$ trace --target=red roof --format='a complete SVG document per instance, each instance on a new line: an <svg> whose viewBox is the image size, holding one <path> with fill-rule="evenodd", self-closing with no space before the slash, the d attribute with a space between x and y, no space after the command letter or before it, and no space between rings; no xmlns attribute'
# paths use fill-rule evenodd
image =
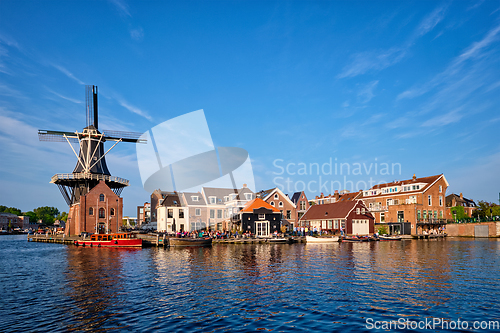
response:
<svg viewBox="0 0 500 333"><path fill-rule="evenodd" d="M429 185L435 182L438 178L442 176L442 174L438 175L426 177L418 178L400 181L395 181L390 183L382 184L378 184L372 187L371 189L378 189L386 187L396 186L400 186L418 183L428 183Z"/></svg>
<svg viewBox="0 0 500 333"><path fill-rule="evenodd" d="M361 207L365 207L363 203L354 199L353 201L348 201L332 203L328 204L316 205L311 206L309 210L305 213L301 220L316 220L337 219L346 218L349 213L360 202ZM366 208L366 213L364 214L368 218L373 218Z"/></svg>
<svg viewBox="0 0 500 333"><path fill-rule="evenodd" d="M272 210L274 212L280 212L280 210L275 207L272 206L260 198L255 198L247 203L240 212L249 212L253 213L254 209L264 208Z"/></svg>

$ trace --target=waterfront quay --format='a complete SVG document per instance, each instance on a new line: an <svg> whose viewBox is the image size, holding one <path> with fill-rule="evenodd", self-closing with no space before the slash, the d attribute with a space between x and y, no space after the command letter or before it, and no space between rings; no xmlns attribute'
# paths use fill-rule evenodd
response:
<svg viewBox="0 0 500 333"><path fill-rule="evenodd" d="M73 245L75 241L83 239L78 236L52 235L46 234L40 235L28 235L27 240L33 242L55 243L62 244ZM257 244L276 243L272 238L229 238L227 239L213 239L212 244ZM148 247L155 246L159 247L168 246L168 236L145 234L137 234L137 238L141 238L143 241L143 246ZM301 236L286 237L286 243L304 243L306 238Z"/></svg>

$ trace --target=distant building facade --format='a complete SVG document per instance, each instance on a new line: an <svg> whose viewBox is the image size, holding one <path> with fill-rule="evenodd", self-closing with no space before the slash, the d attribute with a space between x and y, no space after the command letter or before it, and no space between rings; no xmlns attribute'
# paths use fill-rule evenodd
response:
<svg viewBox="0 0 500 333"><path fill-rule="evenodd" d="M274 233L281 233L280 229L281 227L281 214L279 209L271 205L260 198L255 198L246 204L239 213L241 221L241 231L244 233L249 232L253 234L257 237L268 237Z"/></svg>
<svg viewBox="0 0 500 333"><path fill-rule="evenodd" d="M477 208L476 203L471 199L465 198L461 192L459 195L455 194L451 194L446 197L446 219L455 219L456 217L451 211L451 207L463 207L465 213L468 217L472 217L474 212Z"/></svg>
<svg viewBox="0 0 500 333"><path fill-rule="evenodd" d="M412 179L383 184L375 185L370 189L363 192L362 199L370 211L374 214L376 224L386 226L389 230L391 234L414 234L421 233L425 230L435 229L446 224L445 215L445 202L446 190L449 185L444 175L440 175L418 178L414 175Z"/></svg>
<svg viewBox="0 0 500 333"><path fill-rule="evenodd" d="M332 234L340 234L341 230L350 235L368 235L374 233L374 217L361 200L349 200L347 201L316 205L312 205L302 217L300 224L309 228L317 228Z"/></svg>

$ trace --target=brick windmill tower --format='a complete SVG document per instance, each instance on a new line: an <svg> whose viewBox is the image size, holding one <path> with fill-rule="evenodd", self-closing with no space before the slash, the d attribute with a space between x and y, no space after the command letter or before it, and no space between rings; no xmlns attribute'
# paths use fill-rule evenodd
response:
<svg viewBox="0 0 500 333"><path fill-rule="evenodd" d="M111 233L119 231L123 215L123 200L120 195L124 187L130 185L128 180L111 175L106 164L105 156L120 142L144 143L145 140L140 139L141 133L104 130L99 132L98 124L97 86L90 85L86 87L86 97L87 125L82 132L69 132L38 130L39 141L67 142L77 158L77 163L72 173L57 174L52 177L50 182L56 184L70 208L65 231L66 235L78 235L82 232L99 233ZM105 153L104 148L104 141L114 141L115 143ZM71 143L79 143L79 152L78 154Z"/></svg>

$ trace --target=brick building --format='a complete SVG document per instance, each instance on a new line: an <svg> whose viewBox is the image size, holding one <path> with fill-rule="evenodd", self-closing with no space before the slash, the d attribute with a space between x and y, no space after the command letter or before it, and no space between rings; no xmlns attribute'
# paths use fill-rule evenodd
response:
<svg viewBox="0 0 500 333"><path fill-rule="evenodd" d="M102 234L119 232L122 224L123 199L113 192L105 182L101 180L99 183L86 194L80 196L80 201L71 206L68 216L65 233L68 235L78 235L82 232L98 233Z"/></svg>
<svg viewBox="0 0 500 333"><path fill-rule="evenodd" d="M340 202L316 205L311 206L301 219L300 224L311 228L317 228L332 234L340 234L341 229L348 235L368 235L374 233L374 218L361 200L348 200Z"/></svg>
<svg viewBox="0 0 500 333"><path fill-rule="evenodd" d="M370 189L363 192L362 200L375 217L375 224L386 226L391 234L415 234L420 233L424 230L436 229L446 224L445 215L445 202L446 190L449 185L444 175L440 175L418 178L414 175L412 179L376 185Z"/></svg>
<svg viewBox="0 0 500 333"><path fill-rule="evenodd" d="M476 210L477 206L473 200L464 197L462 193L458 194L460 195L454 194L447 195L445 199L446 205L446 219L455 219L456 217L452 213L450 209L453 207L463 207L465 213L468 217L472 217L474 210Z"/></svg>

